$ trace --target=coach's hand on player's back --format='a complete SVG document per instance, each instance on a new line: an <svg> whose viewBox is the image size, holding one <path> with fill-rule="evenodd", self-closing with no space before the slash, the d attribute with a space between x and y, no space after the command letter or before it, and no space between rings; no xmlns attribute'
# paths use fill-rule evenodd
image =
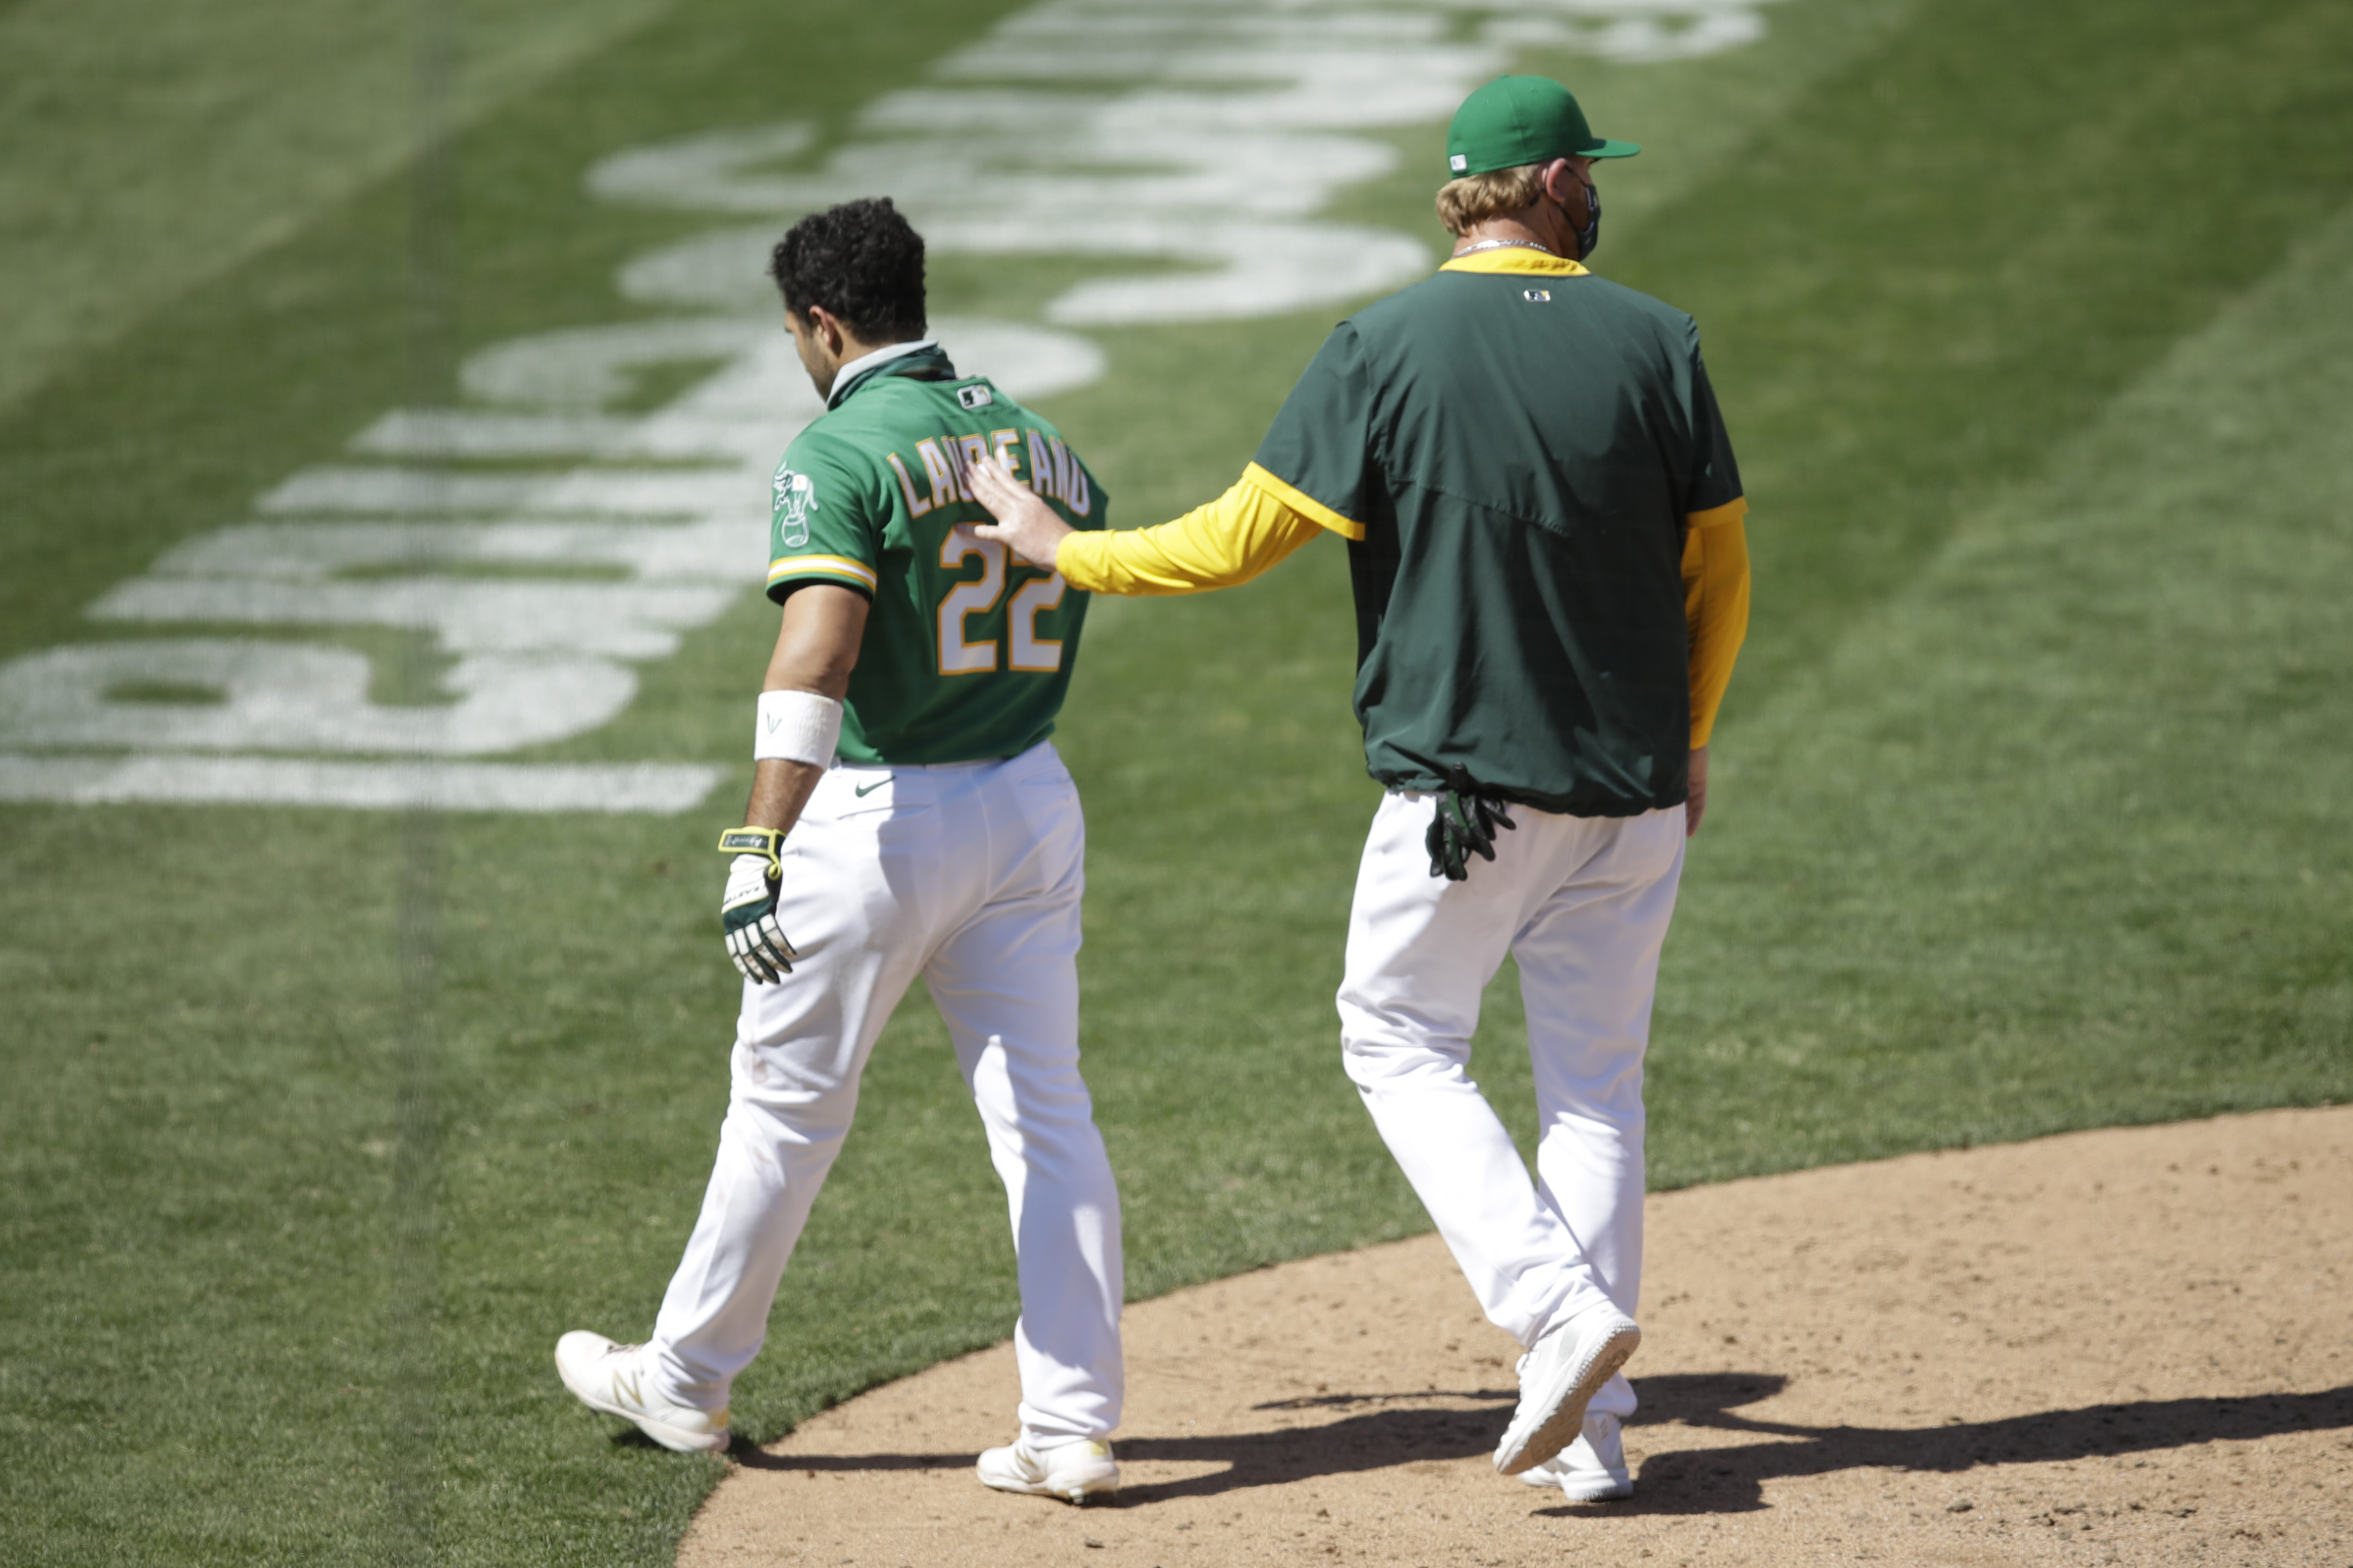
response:
<svg viewBox="0 0 2353 1568"><path fill-rule="evenodd" d="M993 455L969 466L971 488L976 498L996 517L996 525L972 525L967 531L976 538L1004 542L1024 562L1049 571L1056 570L1056 554L1061 541L1074 531L1058 516L1047 503L1018 480L1002 458Z"/></svg>

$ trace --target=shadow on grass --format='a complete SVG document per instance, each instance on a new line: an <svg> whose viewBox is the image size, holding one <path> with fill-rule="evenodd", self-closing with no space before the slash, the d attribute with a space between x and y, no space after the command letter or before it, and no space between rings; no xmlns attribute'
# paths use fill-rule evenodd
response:
<svg viewBox="0 0 2353 1568"><path fill-rule="evenodd" d="M1957 1473L1978 1467L2121 1455L2353 1426L2353 1386L2309 1393L2116 1404L1922 1428L1812 1427L1755 1420L1736 1414L1736 1407L1779 1392L1787 1380L1776 1373L1666 1375L1641 1380L1644 1424L1672 1422L1774 1440L1661 1454L1643 1462L1634 1500L1606 1505L1620 1512L1692 1514L1759 1510L1766 1481L1873 1468ZM1423 1462L1456 1460L1490 1454L1514 1394L1509 1390L1380 1394L1329 1394L1262 1405L1266 1410L1339 1410L1374 1405L1321 1425L1249 1434L1120 1439L1117 1451L1124 1460L1220 1465L1211 1474L1121 1489L1111 1507L1138 1507ZM975 1454L775 1455L740 1445L733 1457L750 1468L826 1473L964 1468ZM1433 1399L1480 1401L1496 1409L1430 1408ZM1565 1504L1537 1512L1556 1516L1583 1511Z"/></svg>

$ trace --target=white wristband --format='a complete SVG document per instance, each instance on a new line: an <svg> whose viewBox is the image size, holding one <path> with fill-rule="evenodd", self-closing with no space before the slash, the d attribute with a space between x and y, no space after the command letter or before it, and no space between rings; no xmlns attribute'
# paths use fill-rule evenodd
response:
<svg viewBox="0 0 2353 1568"><path fill-rule="evenodd" d="M754 750L754 760L782 760L830 768L835 759L843 708L839 701L815 693L797 690L764 691L759 700Z"/></svg>

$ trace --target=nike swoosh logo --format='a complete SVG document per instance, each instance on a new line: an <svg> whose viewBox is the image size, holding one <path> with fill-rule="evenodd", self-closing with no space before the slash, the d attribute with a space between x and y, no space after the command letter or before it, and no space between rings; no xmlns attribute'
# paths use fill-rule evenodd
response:
<svg viewBox="0 0 2353 1568"><path fill-rule="evenodd" d="M854 795L861 798L872 791L881 787L891 781L886 778L863 786L856 786L853 791Z"/></svg>

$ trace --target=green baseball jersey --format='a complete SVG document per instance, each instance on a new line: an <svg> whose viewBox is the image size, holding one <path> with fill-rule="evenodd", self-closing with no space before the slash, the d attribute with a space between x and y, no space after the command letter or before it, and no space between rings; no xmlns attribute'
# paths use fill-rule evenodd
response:
<svg viewBox="0 0 2353 1568"><path fill-rule="evenodd" d="M1689 317L1567 262L1522 251L1507 271L1486 255L1445 269L1340 323L1294 388L1259 450L1256 464L1351 527L1351 562L1360 634L1356 700L1372 776L1395 788L1436 789L1460 766L1484 789L1546 810L1596 816L1630 816L1685 800L1690 717L1686 626L1680 567L1686 519L1739 499L1740 482Z"/></svg>
<svg viewBox="0 0 2353 1568"><path fill-rule="evenodd" d="M1100 529L1108 507L1104 493L1052 426L979 377L959 377L944 353L930 346L875 366L833 395L828 410L795 438L775 477L768 595L780 603L807 583L845 584L868 596L872 606L847 695L839 750L843 761L864 763L944 763L1014 755L1049 736L1069 685L1088 597L1055 574L1018 563L1002 543L956 537L955 525L994 521L967 489L967 465L989 452L998 454L1074 528Z"/></svg>

